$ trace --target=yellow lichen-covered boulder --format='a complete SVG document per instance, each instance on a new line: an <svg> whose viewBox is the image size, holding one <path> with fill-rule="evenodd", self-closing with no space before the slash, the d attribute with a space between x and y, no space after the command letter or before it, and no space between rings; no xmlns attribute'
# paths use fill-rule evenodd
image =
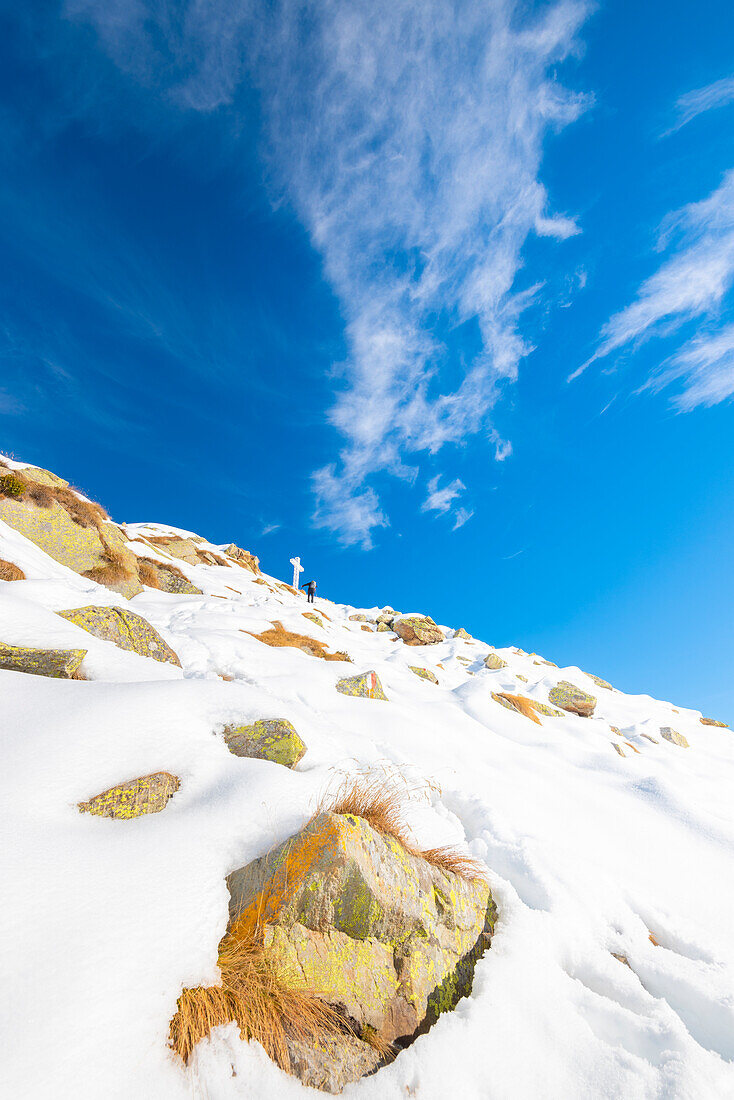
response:
<svg viewBox="0 0 734 1100"><path fill-rule="evenodd" d="M418 666L408 666L410 670L418 677L429 681L435 684L439 683L438 679L432 671L426 668Z"/></svg>
<svg viewBox="0 0 734 1100"><path fill-rule="evenodd" d="M722 728L729 728L728 724L724 722L705 717L701 717L700 722L705 725L710 726Z"/></svg>
<svg viewBox="0 0 734 1100"><path fill-rule="evenodd" d="M384 1042L405 1041L430 1025L471 990L475 961L489 943L497 911L484 878L465 879L407 851L397 839L376 832L364 819L351 815L324 812L274 851L228 876L231 924L260 930L267 958L288 986L317 991L322 998L341 1008L354 1023L359 1036L374 1033Z"/></svg>
<svg viewBox="0 0 734 1100"><path fill-rule="evenodd" d="M158 772L119 784L78 805L80 812L86 812L99 816L121 819L128 819L162 811L181 784L177 776L164 772Z"/></svg>
<svg viewBox="0 0 734 1100"><path fill-rule="evenodd" d="M227 725L224 730L224 739L230 752L237 756L268 760L292 768L301 760L306 751L306 746L291 723L286 719L260 719L248 725Z"/></svg>
<svg viewBox="0 0 734 1100"><path fill-rule="evenodd" d="M596 698L580 689L568 681L560 681L549 693L549 702L564 710L582 717L592 717L596 706Z"/></svg>
<svg viewBox="0 0 734 1100"><path fill-rule="evenodd" d="M121 648L158 661L174 664L180 667L181 663L177 655L148 621L142 617L125 609L90 605L85 607L61 611L59 615L97 637L103 640L109 641Z"/></svg>
<svg viewBox="0 0 734 1100"><path fill-rule="evenodd" d="M0 643L0 669L55 678L70 679L78 678L78 670L87 653L87 649L51 650L11 645Z"/></svg>
<svg viewBox="0 0 734 1100"><path fill-rule="evenodd" d="M441 643L445 640L443 633L429 616L411 615L394 619L392 628L406 645L415 646Z"/></svg>
<svg viewBox="0 0 734 1100"><path fill-rule="evenodd" d="M350 677L341 679L336 683L336 690L346 695L387 701L380 679L374 670Z"/></svg>

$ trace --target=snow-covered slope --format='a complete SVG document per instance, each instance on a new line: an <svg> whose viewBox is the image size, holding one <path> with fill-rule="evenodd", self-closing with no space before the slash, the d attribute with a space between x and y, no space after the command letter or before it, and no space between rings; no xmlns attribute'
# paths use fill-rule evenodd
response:
<svg viewBox="0 0 734 1100"><path fill-rule="evenodd" d="M477 965L473 994L385 1069L344 1091L359 1100L618 1097L734 1097L734 734L670 703L600 688L578 668L558 669L518 650L500 649L506 668L485 669L486 642L451 637L437 646L411 647L348 618L359 609L317 598L314 608L272 578L235 567L177 564L205 594L178 596L150 589L128 601L59 565L0 522L0 557L20 565L29 579L0 585L0 641L16 645L86 647L85 681L59 681L0 670L3 1033L2 1092L10 1098L256 1098L304 1096L307 1092L228 1026L201 1045L187 1070L167 1048L168 1027L182 987L217 983L216 950L227 923L226 873L269 850L301 826L337 772L370 767L395 767L426 794L412 805L411 826L421 846L461 843L486 862L500 916L492 948ZM183 670L122 651L52 614L91 603L125 606L148 619L180 656ZM163 769L181 777L181 789L163 813L122 822L79 814L76 803L123 780ZM296 769L231 755L219 734L225 722L289 718L309 749ZM541 716L542 726L497 704L491 692L519 693L545 703L558 680L569 680L599 699L593 718ZM323 661L292 648L270 648L253 637L276 622L351 655L353 664ZM334 689L337 678L368 670L378 672L389 702L344 696ZM686 749L660 738L661 727L673 727L690 742ZM417 678L409 664L435 671L439 685ZM171 528L129 527L131 537ZM324 626L303 617L315 609Z"/></svg>

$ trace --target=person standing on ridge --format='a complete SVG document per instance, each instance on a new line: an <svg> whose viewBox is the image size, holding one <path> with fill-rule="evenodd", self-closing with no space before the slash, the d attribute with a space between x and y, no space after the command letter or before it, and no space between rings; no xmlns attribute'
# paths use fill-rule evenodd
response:
<svg viewBox="0 0 734 1100"><path fill-rule="evenodd" d="M314 597L317 586L316 582L312 580L300 586L301 588L305 588L307 592L307 602L312 603L314 602Z"/></svg>

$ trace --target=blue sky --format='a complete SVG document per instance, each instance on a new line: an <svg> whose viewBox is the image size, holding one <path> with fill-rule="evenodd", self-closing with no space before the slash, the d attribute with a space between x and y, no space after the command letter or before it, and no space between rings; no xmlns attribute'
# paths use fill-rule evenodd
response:
<svg viewBox="0 0 734 1100"><path fill-rule="evenodd" d="M247 546L278 576L294 552L333 599L420 609L499 645L516 644L592 670L631 692L645 692L734 721L733 653L734 135L734 13L728 3L516 3L511 0L321 0L318 4L240 0L72 0L23 6L0 2L0 248L0 422L2 449L65 474L124 520L159 520Z"/></svg>

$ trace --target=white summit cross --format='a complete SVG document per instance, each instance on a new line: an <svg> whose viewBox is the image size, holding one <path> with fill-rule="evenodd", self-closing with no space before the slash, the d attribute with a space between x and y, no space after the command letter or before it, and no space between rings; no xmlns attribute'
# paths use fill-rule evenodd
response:
<svg viewBox="0 0 734 1100"><path fill-rule="evenodd" d="M295 557L290 559L290 562L293 566L293 588L297 590L299 589L299 577L304 568L301 564L300 557Z"/></svg>

